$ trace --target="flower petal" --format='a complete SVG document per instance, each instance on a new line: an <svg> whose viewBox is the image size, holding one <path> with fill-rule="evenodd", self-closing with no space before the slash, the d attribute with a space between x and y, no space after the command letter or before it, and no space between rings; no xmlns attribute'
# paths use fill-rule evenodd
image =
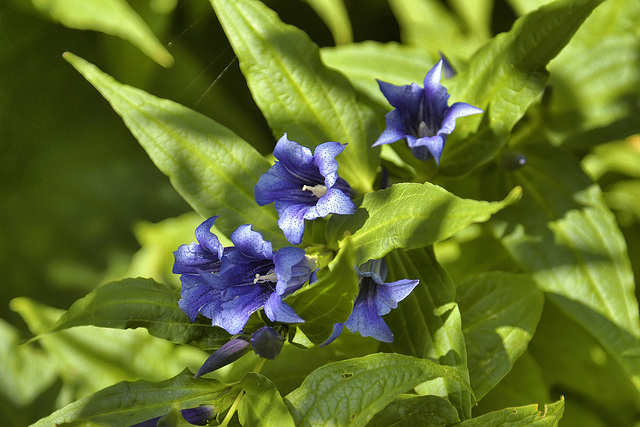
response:
<svg viewBox="0 0 640 427"><path fill-rule="evenodd" d="M324 185L330 188L334 185L338 177L337 172L338 168L338 164L335 157L343 151L344 151L346 144L342 144L335 142L325 142L317 146L314 152L314 161L320 173L324 178Z"/></svg>
<svg viewBox="0 0 640 427"><path fill-rule="evenodd" d="M180 278L182 283L181 292L181 298L178 302L179 307L190 319L193 323L195 321L201 308L213 300L219 298L217 291L206 283L200 276L194 275L182 275Z"/></svg>
<svg viewBox="0 0 640 427"><path fill-rule="evenodd" d="M280 202L276 201L275 207L279 214L278 225L283 232L286 238L291 244L296 245L301 243L304 230L304 220L308 211L315 207L303 204L293 204L285 202ZM317 218L317 215L309 219Z"/></svg>
<svg viewBox="0 0 640 427"><path fill-rule="evenodd" d="M245 255L259 259L272 259L272 246L271 242L266 241L260 233L251 229L251 225L241 225L231 234L231 239L234 244L236 249Z"/></svg>
<svg viewBox="0 0 640 427"><path fill-rule="evenodd" d="M349 197L340 190L336 189L330 189L324 196L319 199L315 208L314 218L320 217L324 217L331 213L340 214L352 214L356 212L356 207ZM308 212L305 216L306 219L314 219L309 217Z"/></svg>
<svg viewBox="0 0 640 427"><path fill-rule="evenodd" d="M445 114L442 124L440 132L450 134L455 128L456 123L456 119L460 117L482 113L485 112L481 109L466 103L460 102L455 102L452 106L448 108Z"/></svg>
<svg viewBox="0 0 640 427"><path fill-rule="evenodd" d="M429 154L428 158L432 157L435 158L437 164L439 164L442 154L446 140L447 135L441 135L439 134L434 136L417 139L413 146L410 146L414 155L419 158L416 154L417 152L420 156L425 154L421 151L415 151L412 149L419 147L424 147L428 150Z"/></svg>
<svg viewBox="0 0 640 427"><path fill-rule="evenodd" d="M332 335L324 342L319 346L323 347L329 344L339 337L338 336L342 333L342 332L344 328L344 324L342 323L336 323L338 324L334 324Z"/></svg>
<svg viewBox="0 0 640 427"><path fill-rule="evenodd" d="M406 111L410 115L418 114L419 103L424 95L423 90L420 86L415 83L412 83L408 85L396 85L379 80L377 80L381 91L390 104L397 109L401 111Z"/></svg>
<svg viewBox="0 0 640 427"><path fill-rule="evenodd" d="M378 314L381 316L389 313L393 309L397 308L399 302L407 297L419 283L419 280L402 279L398 281L383 284L378 286L375 295L375 302Z"/></svg>
<svg viewBox="0 0 640 427"><path fill-rule="evenodd" d="M265 313L270 320L275 322L290 323L304 323L304 319L298 316L292 308L282 300L282 298L275 292L273 292L265 304L264 309Z"/></svg>
<svg viewBox="0 0 640 427"><path fill-rule="evenodd" d="M276 286L276 291L281 297L285 297L299 289L309 278L314 267L312 262L306 257L306 253L302 248L288 247L284 247L274 253L275 274L278 279Z"/></svg>
<svg viewBox="0 0 640 427"><path fill-rule="evenodd" d="M214 254L220 259L223 251L223 247L218 238L215 234L210 231L213 226L215 221L219 216L213 216L202 223L196 228L195 233L196 238L199 244L204 248L210 252Z"/></svg>

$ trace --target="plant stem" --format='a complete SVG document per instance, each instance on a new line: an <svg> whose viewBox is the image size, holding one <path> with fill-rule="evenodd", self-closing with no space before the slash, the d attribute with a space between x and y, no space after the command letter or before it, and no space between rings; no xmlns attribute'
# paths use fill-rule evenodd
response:
<svg viewBox="0 0 640 427"><path fill-rule="evenodd" d="M219 427L227 427L232 418L235 413L244 394L244 390L241 389L222 422ZM252 372L259 373L265 363L267 359L260 358L258 362L254 368Z"/></svg>

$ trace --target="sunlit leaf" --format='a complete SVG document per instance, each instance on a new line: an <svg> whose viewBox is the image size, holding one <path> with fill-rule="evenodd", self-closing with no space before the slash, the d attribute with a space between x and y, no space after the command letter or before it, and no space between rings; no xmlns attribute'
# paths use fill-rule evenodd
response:
<svg viewBox="0 0 640 427"><path fill-rule="evenodd" d="M462 199L429 182L423 184L411 183L396 184L386 189L366 194L358 210L353 215L332 217L329 222L331 233L328 237L329 242L342 239L345 233L352 233L351 241L355 248L355 260L358 265L370 259L379 259L395 248L403 248L407 250L424 247L451 236L472 223L485 221L494 213L518 200L520 196L520 188L515 188L502 202L491 202Z"/></svg>
<svg viewBox="0 0 640 427"><path fill-rule="evenodd" d="M436 260L432 248L425 248L405 252L401 250L394 251L386 256L389 272L388 280L419 279L420 283L407 298L399 303L398 308L384 317L394 334L394 342L388 346L392 351L421 358L427 358L445 366L452 366L462 378L469 379L465 341L462 328L460 311L455 304L455 287L449 276ZM471 417L472 398L468 390L457 382L446 379L437 379L421 385L417 390L419 394L434 394L443 395L451 401L458 411L462 420Z"/></svg>
<svg viewBox="0 0 640 427"><path fill-rule="evenodd" d="M73 384L79 398L120 381L142 379L154 381L164 380L184 370L185 366L197 370L207 356L204 352L193 347L181 346L150 336L144 329L122 330L86 326L44 335L37 341L42 345L58 374L66 383ZM11 308L20 314L31 331L35 335L45 333L61 315L62 311L36 303L26 298L18 298L11 301Z"/></svg>
<svg viewBox="0 0 640 427"><path fill-rule="evenodd" d="M508 33L499 34L474 54L466 71L460 73L445 84L453 98L486 110L481 118L471 118L461 122L449 140L443 155L440 170L445 175L464 175L493 158L504 145L513 127L524 115L533 102L537 100L549 77L546 67L547 63L561 51L591 12L602 0L563 0L554 2L518 19ZM470 135L479 124L479 129Z"/></svg>
<svg viewBox="0 0 640 427"><path fill-rule="evenodd" d="M332 363L316 370L303 382L302 386L286 396L285 401L288 405L297 425L324 425L331 423L338 425L364 426L381 410L398 396L423 382L439 377L446 377L463 384L467 384L452 368L439 365L429 360L396 354L379 354Z"/></svg>
<svg viewBox="0 0 640 427"><path fill-rule="evenodd" d="M144 21L125 0L30 0L34 7L42 14L70 28L85 30L93 30L120 37L130 42L159 64L165 67L173 65L174 59L164 46L155 36L152 31Z"/></svg>
<svg viewBox="0 0 640 427"><path fill-rule="evenodd" d="M373 427L404 426L418 425L425 426L447 426L455 424L459 422L458 413L448 400L435 396L424 396L402 395L391 403L375 416L366 426Z"/></svg>
<svg viewBox="0 0 640 427"><path fill-rule="evenodd" d="M258 426L290 427L295 426L293 419L287 408L280 394L272 382L265 377L259 374L248 372L242 379L241 386L245 393L238 408L238 414L241 425L249 426L253 425Z"/></svg>
<svg viewBox="0 0 640 427"><path fill-rule="evenodd" d="M259 178L270 166L270 162L260 155L254 148L228 129L206 117L177 103L157 98L141 90L119 83L93 65L67 52L64 57L106 98L147 152L158 168L170 178L174 187L191 206L205 218L215 215L222 215L215 225L229 236L239 225L251 223L269 241L280 243L286 242L276 223L276 213L272 207L261 207L256 204L253 193L253 188Z"/></svg>
<svg viewBox="0 0 640 427"><path fill-rule="evenodd" d="M111 425L115 426L130 425L168 414L175 408L179 410L197 407L205 404L214 406L218 412L223 412L231 405L239 390L239 386L228 386L215 380L200 378L194 379L192 373L187 370L172 378L162 382L154 383L145 381L123 382L114 385L66 406L34 424L33 427L45 427L70 423L74 425L86 425L86 423L95 423L99 425Z"/></svg>
<svg viewBox="0 0 640 427"><path fill-rule="evenodd" d="M345 6L344 0L303 0L310 5L323 20L330 30L336 44L344 44L353 42L353 33L349 17L348 12Z"/></svg>
<svg viewBox="0 0 640 427"><path fill-rule="evenodd" d="M312 284L302 290L293 297L290 303L292 308L306 321L298 326L314 344L321 344L332 334L334 323L345 323L351 313L353 306L353 302L358 292L358 278L355 268L357 264L354 259L352 246L347 243L339 253L336 258L329 266L329 270L319 272L318 282Z"/></svg>
<svg viewBox="0 0 640 427"><path fill-rule="evenodd" d="M205 348L216 348L228 341L229 335L220 328L213 327L209 321L205 323L193 323L178 306L180 291L157 283L151 279L131 278L120 281L111 282L101 286L77 301L58 319L48 332L55 332L77 326L96 326L123 329L145 327L151 335L180 344L184 344L195 341Z"/></svg>
<svg viewBox="0 0 640 427"><path fill-rule="evenodd" d="M527 158L526 166L504 177L507 189L513 185L522 185L524 196L519 203L502 212L490 222L496 235L515 259L530 272L540 289L544 291L573 318L600 340L625 368L640 390L640 359L631 355L640 347L640 325L637 300L634 293L634 278L623 237L613 215L603 200L600 188L583 173L576 159L563 151L538 144L534 147L520 147Z"/></svg>
<svg viewBox="0 0 640 427"><path fill-rule="evenodd" d="M339 173L357 190L362 192L371 191L376 171L377 152L369 147L380 134L373 111L359 100L357 94L344 76L324 66L320 60L318 48L305 33L295 27L282 23L276 14L259 1L253 0L226 1L210 0L239 60L240 66L255 100L277 139L286 132L290 139L311 148L326 141L335 141L349 144L344 153L337 158L340 168Z"/></svg>
<svg viewBox="0 0 640 427"><path fill-rule="evenodd" d="M461 427L466 427L496 425L506 425L515 427L520 426L557 426L564 412L564 399L552 404L545 404L543 410L536 404L520 407L507 408L497 411L489 413L473 419L464 421L458 425Z"/></svg>
<svg viewBox="0 0 640 427"><path fill-rule="evenodd" d="M480 399L507 374L515 362L525 350L534 333L542 312L544 294L535 287L535 283L527 275L498 272L490 272L479 276L473 277L456 287L456 299L460 306L468 359L470 382L477 398Z"/></svg>

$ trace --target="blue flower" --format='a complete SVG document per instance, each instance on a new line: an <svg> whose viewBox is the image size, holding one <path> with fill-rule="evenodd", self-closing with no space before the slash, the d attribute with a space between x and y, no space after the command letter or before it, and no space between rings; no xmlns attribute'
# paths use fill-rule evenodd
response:
<svg viewBox="0 0 640 427"><path fill-rule="evenodd" d="M390 283L383 283L387 275L387 268L384 259L377 259L368 261L355 270L360 277L359 292L355 300L353 311L345 324L335 324L333 334L323 345L327 345L337 338L345 327L354 333L358 332L364 337L371 337L383 342L393 342L393 334L381 316L387 314L393 309L397 307L398 303L408 296L418 284L419 280L404 279Z"/></svg>
<svg viewBox="0 0 640 427"><path fill-rule="evenodd" d="M382 81L378 81L380 89L389 102L395 109L386 114L386 129L372 146L392 143L401 139L405 139L414 156L421 160L427 160L433 157L438 165L448 136L454 130L457 118L484 112L482 110L467 103L457 102L448 107L449 95L447 90L440 82L444 60L440 60L427 74L424 80L424 89L414 82L409 85L398 86Z"/></svg>
<svg viewBox="0 0 640 427"><path fill-rule="evenodd" d="M252 230L250 225L241 225L231 236L234 247L224 248L218 272L199 270L197 274L183 274L181 278L182 286L179 307L194 321L199 313L212 320L212 324L223 328L231 334L239 334L253 312L264 307L265 313L272 322L299 323L304 322L283 299L300 288L309 278L314 268L314 264L302 248L286 247L273 252L271 243L264 240L261 234Z"/></svg>
<svg viewBox="0 0 640 427"><path fill-rule="evenodd" d="M278 224L289 242L296 245L301 243L304 230L304 221L326 216L330 214L352 214L357 209L350 198L352 191L348 183L337 175L338 164L335 157L343 151L346 146L335 142L328 142L318 145L313 153L307 148L287 139L286 133L277 143L273 154L278 160L266 173L262 175L254 188L255 201L261 206L274 202L279 217Z"/></svg>
<svg viewBox="0 0 640 427"><path fill-rule="evenodd" d="M196 378L214 371L235 361L247 353L253 348L255 354L264 359L275 359L279 354L284 344L284 339L280 333L271 327L265 326L253 333L250 338L246 335L241 335L234 338L222 346L208 357L195 375Z"/></svg>
<svg viewBox="0 0 640 427"><path fill-rule="evenodd" d="M216 235L210 231L210 230L218 216L214 216L205 221L196 228L195 235L198 243L194 242L188 245L181 245L174 253L175 262L172 270L174 274L197 274L201 271L216 272L220 270L220 261L223 251L223 247L220 243Z"/></svg>
<svg viewBox="0 0 640 427"><path fill-rule="evenodd" d="M184 419L191 424L203 426L207 425L209 421L213 420L217 414L216 408L210 405L203 405L198 407L181 410L180 412ZM155 418L144 421L131 426L129 427L156 427L158 424L165 416L160 416Z"/></svg>

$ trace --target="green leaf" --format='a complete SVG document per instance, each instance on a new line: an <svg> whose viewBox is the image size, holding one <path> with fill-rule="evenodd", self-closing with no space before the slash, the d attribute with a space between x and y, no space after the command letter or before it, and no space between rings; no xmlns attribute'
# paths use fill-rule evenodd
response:
<svg viewBox="0 0 640 427"><path fill-rule="evenodd" d="M347 77L353 86L383 107L388 108L388 102L380 90L376 79L399 85L415 82L421 85L429 69L440 59L421 48L399 44L394 42L382 43L371 41L365 41L336 47L322 48L320 52L322 60L327 66L337 69Z"/></svg>
<svg viewBox="0 0 640 427"><path fill-rule="evenodd" d="M447 6L437 0L390 0L389 3L399 23L403 42L413 45L428 48L432 53L453 51L460 55L469 57L489 36L487 25L491 10L491 2L486 0L470 2L466 2L466 6L480 23L484 23L484 27L481 33L470 34L460 18L453 13Z"/></svg>
<svg viewBox="0 0 640 427"><path fill-rule="evenodd" d="M640 125L636 119L640 111L640 31L636 23L640 20L640 3L621 0L608 0L588 18L564 51L549 65L553 90L548 113L543 124L555 134L554 138L557 142L575 147L587 147L604 142L622 138L640 132Z"/></svg>
<svg viewBox="0 0 640 427"><path fill-rule="evenodd" d="M352 43L353 39L353 35L352 28L348 13L343 0L303 0L310 5L323 20L330 30L336 44L345 44Z"/></svg>
<svg viewBox="0 0 640 427"><path fill-rule="evenodd" d="M344 76L325 67L320 60L318 48L305 33L295 27L283 23L274 12L257 0L224 1L210 0L216 13L239 60L240 66L257 105L262 111L275 136L279 138L286 132L291 140L312 148L321 143L331 141L349 144L344 153L337 158L340 167L339 174L350 183L353 188L363 193L370 191L376 174L378 152L370 147L380 133L373 111L359 100L357 94Z"/></svg>
<svg viewBox="0 0 640 427"><path fill-rule="evenodd" d="M120 381L142 379L153 381L159 381L171 377L184 370L185 366L197 371L207 357L205 352L191 346L176 345L149 335L145 329L121 330L86 326L71 329L44 335L38 340L64 383L74 385L70 398L82 397ZM61 315L62 311L36 303L26 298L16 298L11 301L10 308L21 315L33 334L44 334Z"/></svg>
<svg viewBox="0 0 640 427"><path fill-rule="evenodd" d="M534 403L543 404L551 401L549 389L550 387L546 381L548 377L529 351L525 351L517 360L507 375L493 388L483 397L479 401L478 406L473 410L476 416L503 409L505 405L512 406L522 406ZM582 352L577 352L573 351L571 355Z"/></svg>
<svg viewBox="0 0 640 427"><path fill-rule="evenodd" d="M458 413L448 400L435 396L424 396L402 395L391 403L380 412L374 416L372 420L367 424L368 427L411 426L447 426L455 424L459 422Z"/></svg>
<svg viewBox="0 0 640 427"><path fill-rule="evenodd" d="M42 14L70 28L85 30L94 30L119 37L130 42L159 64L165 67L173 66L174 59L144 21L129 5L126 0L31 0L33 7Z"/></svg>
<svg viewBox="0 0 640 427"><path fill-rule="evenodd" d="M502 174L507 186L522 185L524 196L520 203L502 212L490 222L496 235L515 260L530 272L538 287L549 294L550 298L598 339L621 363L640 391L640 359L631 355L640 347L640 323L633 275L624 240L613 215L604 202L600 188L583 173L577 160L562 150L538 144L530 147L522 147L522 152L527 158L527 166L508 175Z"/></svg>
<svg viewBox="0 0 640 427"><path fill-rule="evenodd" d="M518 200L520 196L520 188L515 188L502 202L490 202L462 199L433 184L427 182L423 184L409 183L394 184L389 188L366 194L361 205L355 214L347 216L333 216L329 221L328 230L332 230L328 238L331 243L339 240L347 233L353 233L351 240L355 248L355 264L359 265L370 259L380 258L395 248L413 249L427 246L435 242L446 239L472 223L485 221L494 213Z"/></svg>
<svg viewBox="0 0 640 427"><path fill-rule="evenodd" d="M509 32L498 35L475 53L470 62L468 70L460 73L446 84L453 98L484 109L486 113L481 118L462 120L450 138L439 169L443 175L455 176L467 174L477 167L493 158L504 145L512 129L539 96L548 80L549 74L546 70L546 64L561 51L591 12L603 0L560 0L547 5L517 20ZM480 127L476 132L469 136L481 120Z"/></svg>
<svg viewBox="0 0 640 427"><path fill-rule="evenodd" d="M480 399L508 373L517 359L522 355L533 335L541 315L544 301L543 293L536 288L535 284L528 275L499 272L489 272L467 280L456 288L457 294L456 298L460 307L467 351L470 381L476 397Z"/></svg>
<svg viewBox="0 0 640 427"><path fill-rule="evenodd" d="M293 419L286 406L280 394L273 383L265 377L256 373L248 372L242 379L241 386L245 393L238 407L238 414L240 422L243 426L268 426L281 427L295 426Z"/></svg>
<svg viewBox="0 0 640 427"><path fill-rule="evenodd" d="M455 304L455 287L449 276L436 260L433 249L429 247L405 252L401 250L392 251L386 258L389 272L388 280L392 281L404 279L419 279L420 283L407 298L399 303L398 308L392 311L385 318L394 335L394 342L387 347L392 351L432 360L444 366L452 366L462 378L469 379L465 342L462 329L460 312ZM458 410L460 419L471 418L472 398L470 392L455 381L438 379L422 385L416 390L420 394L437 394L448 398Z"/></svg>
<svg viewBox="0 0 640 427"><path fill-rule="evenodd" d="M179 410L197 407L205 404L214 406L218 413L223 412L231 405L239 390L239 386L227 386L215 380L202 378L194 379L192 373L187 370L170 379L156 383L144 381L128 382L121 382L66 406L34 424L33 427L42 427L70 423L74 425L83 425L90 423L118 426L130 425L168 414L175 408Z"/></svg>
<svg viewBox="0 0 640 427"><path fill-rule="evenodd" d="M523 426L557 426L564 412L564 400L562 399L556 403L544 405L544 411L540 411L537 404L519 407L507 408L465 421L459 424L460 427L487 426L508 426L512 427Z"/></svg>
<svg viewBox="0 0 640 427"><path fill-rule="evenodd" d="M355 269L356 263L354 259L352 247L347 241L336 257L330 264L328 270L321 270L318 274L318 281L305 288L292 297L290 304L294 311L306 321L298 326L314 344L320 344L327 340L332 333L334 323L345 323L353 308L353 303L358 291L359 279Z"/></svg>
<svg viewBox="0 0 640 427"><path fill-rule="evenodd" d="M616 358L605 348L594 335L565 314L557 304L550 300L545 305L543 314L529 347L529 351L537 363L544 379L544 383L555 392L562 391L567 400L567 410L566 417L570 417L569 410L579 402L590 408L594 416L603 420L605 425L632 425L640 407L640 395L635 391L632 379ZM520 383L521 388L528 385ZM509 404L515 404L510 399Z"/></svg>
<svg viewBox="0 0 640 427"><path fill-rule="evenodd" d="M228 340L229 335L221 329L211 325L210 320L205 323L193 323L177 305L180 295L179 290L161 285L151 279L131 278L120 281L108 283L97 288L86 296L78 300L58 320L48 332L56 332L73 327L90 325L102 327L123 329L145 327L151 335L180 344L185 344L196 340L204 349L218 348Z"/></svg>
<svg viewBox="0 0 640 427"><path fill-rule="evenodd" d="M215 215L221 215L215 225L229 236L239 225L250 223L269 240L277 245L287 243L277 226L277 214L271 206L260 207L255 203L253 188L259 178L270 166L270 162L260 155L254 148L231 131L211 119L172 101L157 98L141 90L119 83L93 65L69 52L63 56L105 97L149 155L159 169L170 178L173 186L192 207L205 218Z"/></svg>
<svg viewBox="0 0 640 427"><path fill-rule="evenodd" d="M0 319L0 376L2 380L0 384L0 394L17 407L24 407L29 404L55 381L57 377L55 369L44 352L31 343L20 343L18 330L3 319Z"/></svg>
<svg viewBox="0 0 640 427"><path fill-rule="evenodd" d="M303 426L332 424L337 425L364 426L381 410L398 396L424 382L439 377L446 377L466 386L464 379L457 374L453 368L441 366L429 360L396 354L379 353L359 358L351 359L326 365L310 374L300 387L288 395L285 399L297 425Z"/></svg>

